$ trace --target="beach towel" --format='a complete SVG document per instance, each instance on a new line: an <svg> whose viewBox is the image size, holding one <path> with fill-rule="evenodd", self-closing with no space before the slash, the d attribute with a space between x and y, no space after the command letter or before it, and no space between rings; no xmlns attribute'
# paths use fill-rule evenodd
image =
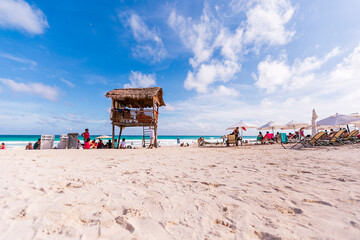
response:
<svg viewBox="0 0 360 240"><path fill-rule="evenodd" d="M284 133L280 133L281 137L281 142L283 143L287 143L288 142L288 138L286 134Z"/></svg>

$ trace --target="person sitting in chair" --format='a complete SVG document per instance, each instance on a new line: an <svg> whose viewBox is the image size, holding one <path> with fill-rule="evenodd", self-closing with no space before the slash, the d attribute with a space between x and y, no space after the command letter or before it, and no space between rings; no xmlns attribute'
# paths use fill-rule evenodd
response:
<svg viewBox="0 0 360 240"><path fill-rule="evenodd" d="M238 141L241 140L239 136L240 131L239 133L239 127L236 127L232 133L233 134L235 135L236 146L238 146Z"/></svg>

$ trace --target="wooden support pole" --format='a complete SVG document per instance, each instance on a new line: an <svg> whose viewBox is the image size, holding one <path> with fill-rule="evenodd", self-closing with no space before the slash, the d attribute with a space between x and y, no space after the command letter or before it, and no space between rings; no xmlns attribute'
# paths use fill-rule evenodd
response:
<svg viewBox="0 0 360 240"><path fill-rule="evenodd" d="M122 126L120 126L120 130L118 138L118 144L117 148L118 150L120 146L120 142L122 131Z"/></svg>
<svg viewBox="0 0 360 240"><path fill-rule="evenodd" d="M115 126L116 125L112 124L112 147L110 147L114 149L114 148L115 144L114 146L115 132Z"/></svg>
<svg viewBox="0 0 360 240"><path fill-rule="evenodd" d="M156 149L158 145L157 142L157 123L155 123L154 130L155 138L154 145L155 143L155 147Z"/></svg>

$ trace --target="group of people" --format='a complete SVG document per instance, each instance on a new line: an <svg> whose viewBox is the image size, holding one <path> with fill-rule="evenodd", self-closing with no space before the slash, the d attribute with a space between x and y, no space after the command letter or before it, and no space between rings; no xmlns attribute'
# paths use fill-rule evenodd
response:
<svg viewBox="0 0 360 240"><path fill-rule="evenodd" d="M84 131L81 135L83 137L84 141L83 149L108 149L112 148L113 144L111 140L108 140L108 141L105 145L101 139L100 138L97 142L94 140L91 141L90 136L89 129L85 129L85 133ZM127 146L126 144L126 140L127 139L123 138L119 146L120 149L132 148L132 146L131 145ZM114 148L117 148L118 146L117 140L115 138L114 143ZM150 144L149 148L151 146Z"/></svg>
<svg viewBox="0 0 360 240"><path fill-rule="evenodd" d="M40 137L37 141L38 142L36 142L33 144L30 142L26 145L25 150L27 150L40 149L41 139Z"/></svg>

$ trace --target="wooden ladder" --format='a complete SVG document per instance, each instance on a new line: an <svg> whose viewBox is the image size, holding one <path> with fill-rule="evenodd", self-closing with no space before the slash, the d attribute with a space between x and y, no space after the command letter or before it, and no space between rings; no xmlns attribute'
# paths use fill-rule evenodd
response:
<svg viewBox="0 0 360 240"><path fill-rule="evenodd" d="M150 130L148 126L143 126L143 136L142 145L144 148L149 146L150 144L150 134L151 130L154 130L154 125L153 127L152 125Z"/></svg>

